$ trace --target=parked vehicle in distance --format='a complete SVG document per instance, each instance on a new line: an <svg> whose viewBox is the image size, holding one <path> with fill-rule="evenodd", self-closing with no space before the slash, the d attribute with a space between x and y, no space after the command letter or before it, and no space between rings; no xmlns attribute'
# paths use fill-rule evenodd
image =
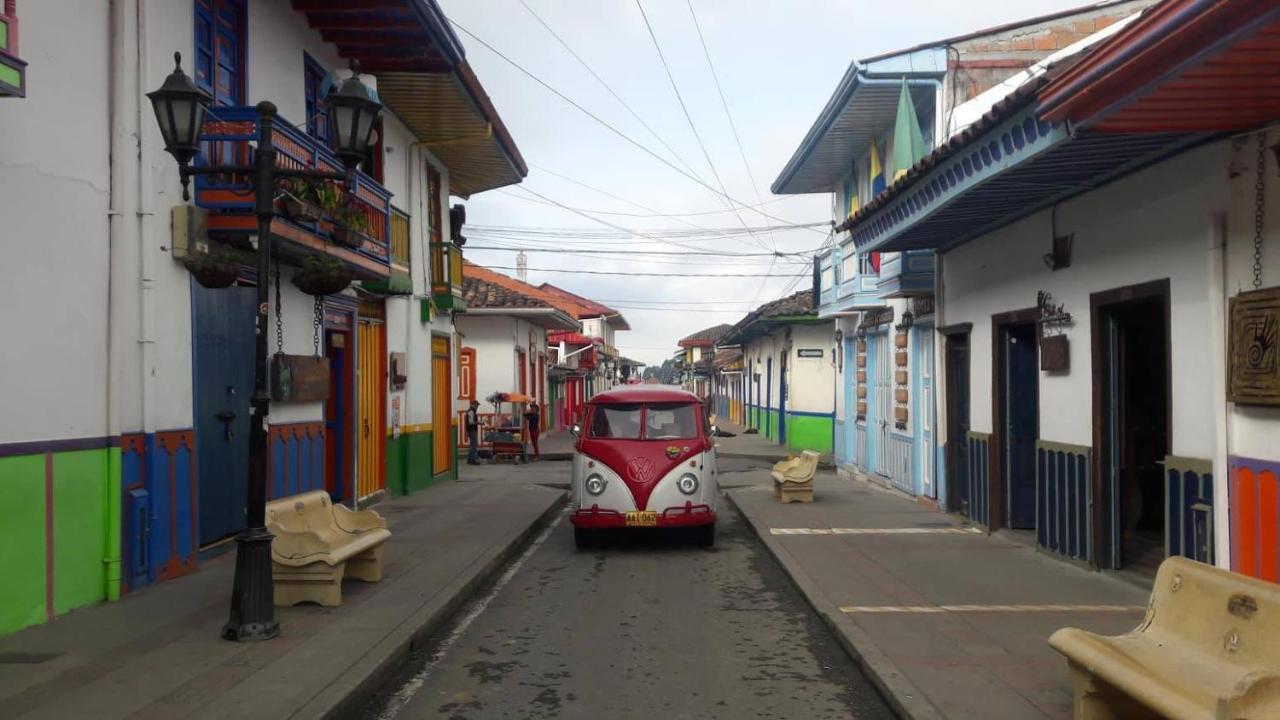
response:
<svg viewBox="0 0 1280 720"><path fill-rule="evenodd" d="M582 426L576 426L571 488L571 519L578 547L590 545L599 531L614 528L690 528L700 546L714 545L718 488L713 428L708 425L702 402L694 394L672 386L640 385L623 387L597 395L589 401Z"/></svg>

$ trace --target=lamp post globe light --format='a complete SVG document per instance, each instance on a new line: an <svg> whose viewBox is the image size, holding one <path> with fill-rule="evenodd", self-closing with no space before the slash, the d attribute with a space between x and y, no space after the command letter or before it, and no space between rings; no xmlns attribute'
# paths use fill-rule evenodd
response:
<svg viewBox="0 0 1280 720"><path fill-rule="evenodd" d="M276 106L266 101L258 103L258 140L252 165L190 165L200 152L200 132L212 101L181 69L181 53L175 53L175 69L158 89L147 94L155 112L165 148L178 162L184 200L189 200L188 184L191 176L216 174L248 178L253 188L257 227L254 391L251 397L247 527L237 535L236 566L229 617L222 629L222 638L239 641L265 640L277 636L280 628L274 617L271 548L272 536L265 526L267 458L267 420L269 413L267 334L268 292L272 251L271 232L277 181L287 178L342 180L350 187L358 164L368 151L373 128L382 107L360 80L357 67L336 93L329 95L331 126L340 130L334 134L334 149L346 168L345 173L278 168L273 140Z"/></svg>

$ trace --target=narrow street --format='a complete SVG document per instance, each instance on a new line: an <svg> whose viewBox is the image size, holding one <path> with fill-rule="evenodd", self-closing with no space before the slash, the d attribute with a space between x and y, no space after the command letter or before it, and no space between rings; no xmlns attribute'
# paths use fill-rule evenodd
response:
<svg viewBox="0 0 1280 720"><path fill-rule="evenodd" d="M728 502L722 502L716 547L709 550L688 547L677 538L619 537L599 548L581 552L574 547L570 524L561 516L491 592L460 611L452 626L444 630L367 709L365 718L498 718L657 717L680 718L890 718L890 712Z"/></svg>

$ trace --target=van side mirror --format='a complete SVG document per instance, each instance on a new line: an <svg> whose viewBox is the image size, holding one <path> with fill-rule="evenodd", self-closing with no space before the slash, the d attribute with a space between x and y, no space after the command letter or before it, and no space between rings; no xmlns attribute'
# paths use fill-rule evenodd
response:
<svg viewBox="0 0 1280 720"><path fill-rule="evenodd" d="M579 425L576 424L571 427L570 431L572 435L576 437L580 435L581 429Z"/></svg>

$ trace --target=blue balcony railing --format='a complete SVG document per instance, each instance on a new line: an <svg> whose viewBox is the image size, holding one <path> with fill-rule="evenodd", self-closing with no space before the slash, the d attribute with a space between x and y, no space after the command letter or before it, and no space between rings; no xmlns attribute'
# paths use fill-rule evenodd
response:
<svg viewBox="0 0 1280 720"><path fill-rule="evenodd" d="M876 285L881 298L900 298L927 295L932 295L934 291L934 275L935 263L933 250L912 250L896 253L883 253L880 270Z"/></svg>
<svg viewBox="0 0 1280 720"><path fill-rule="evenodd" d="M365 172L355 171L353 184L347 190L348 199L367 220L366 238L359 247L343 246L334 241L335 224L327 217L312 221L291 219L279 212L272 224L272 234L286 259L309 253L327 253L344 261L363 279L386 279L390 274L392 256L390 227L391 193ZM209 210L208 226L211 234L239 234L256 232L256 220L253 215L254 196L248 178L217 175L197 175L194 180L196 205ZM246 164L260 135L257 112L253 107L212 107L201 134L205 149L198 161L208 158L220 164ZM277 167L295 170L308 169L341 173L343 165L324 144L277 116L271 140L277 152Z"/></svg>

